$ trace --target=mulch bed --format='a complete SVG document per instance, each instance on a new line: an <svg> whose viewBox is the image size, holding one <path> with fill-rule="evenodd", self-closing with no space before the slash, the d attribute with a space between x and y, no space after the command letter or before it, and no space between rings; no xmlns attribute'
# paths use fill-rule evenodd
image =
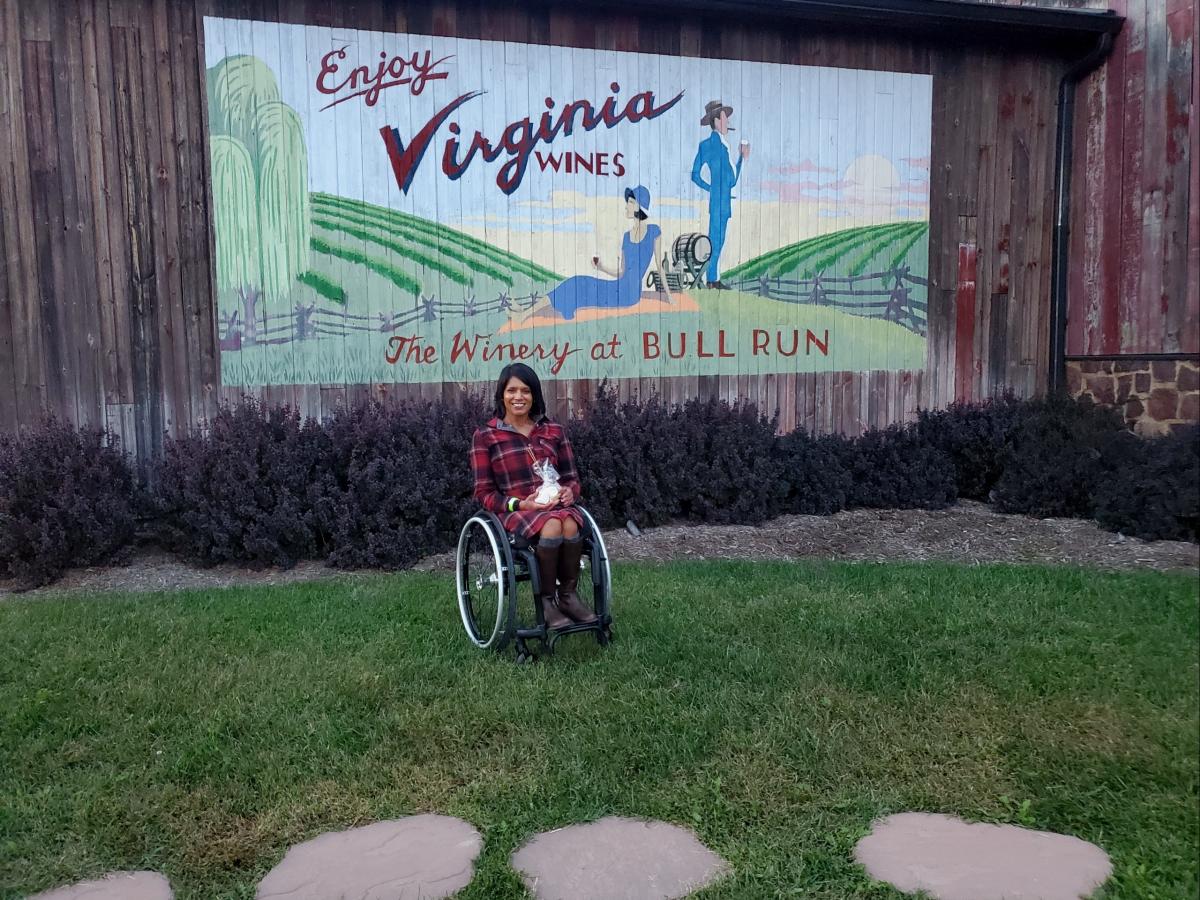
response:
<svg viewBox="0 0 1200 900"><path fill-rule="evenodd" d="M828 516L785 516L761 526L674 525L644 530L638 538L621 529L604 534L613 561L651 561L722 559L802 559L883 562L937 561L970 564L1031 564L1077 566L1112 571L1142 570L1196 572L1200 564L1200 545L1184 542L1147 542L1102 530L1091 521L1070 519L1038 519L997 513L984 503L965 501L945 510L855 510ZM305 561L288 570L248 568L232 564L201 568L161 552L140 552L127 565L73 570L53 585L29 594L68 591L150 591L242 585L271 585L350 575L315 561ZM421 571L453 571L453 552L428 558L414 567ZM14 585L0 579L0 596L12 593Z"/></svg>

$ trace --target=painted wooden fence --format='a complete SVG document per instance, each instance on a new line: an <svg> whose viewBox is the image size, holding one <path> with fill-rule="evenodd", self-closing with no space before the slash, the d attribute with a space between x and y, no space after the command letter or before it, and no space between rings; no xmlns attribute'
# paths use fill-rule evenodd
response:
<svg viewBox="0 0 1200 900"><path fill-rule="evenodd" d="M920 335L927 333L927 302L912 298L913 288L928 288L928 280L912 273L907 268L899 267L887 271L842 277L817 275L810 279L787 279L762 275L733 282L740 290L789 303L836 307L855 315L881 318L898 324Z"/></svg>

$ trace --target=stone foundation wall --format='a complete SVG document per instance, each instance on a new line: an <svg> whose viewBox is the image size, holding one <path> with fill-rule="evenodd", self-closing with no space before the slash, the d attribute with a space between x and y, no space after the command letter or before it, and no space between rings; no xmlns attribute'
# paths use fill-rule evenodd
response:
<svg viewBox="0 0 1200 900"><path fill-rule="evenodd" d="M1160 435L1186 424L1196 424L1200 419L1200 365L1195 361L1151 361L1131 359L1115 361L1068 361L1067 366L1067 384L1072 397L1088 396L1098 403L1122 407L1126 422L1139 434L1146 436Z"/></svg>

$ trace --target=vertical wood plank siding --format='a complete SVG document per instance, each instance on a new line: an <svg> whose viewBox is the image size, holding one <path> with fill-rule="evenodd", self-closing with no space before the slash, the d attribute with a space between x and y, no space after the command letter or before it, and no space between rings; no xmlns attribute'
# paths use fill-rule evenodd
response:
<svg viewBox="0 0 1200 900"><path fill-rule="evenodd" d="M1067 354L1072 356L1161 353L1200 354L1200 116L1200 66L1196 57L1200 34L1200 11L1195 0L1007 0L1017 5L1110 8L1127 19L1107 64L1082 83L1077 107Z"/></svg>
<svg viewBox="0 0 1200 900"><path fill-rule="evenodd" d="M934 76L928 360L924 371L628 378L615 386L623 397L654 390L674 402L695 396L748 397L780 415L780 427L852 433L912 417L916 409L1010 390L1026 396L1046 389L1056 90L1068 59L1023 54L1019 48L964 47L912 39L743 22L584 10L574 6L499 7L486 2L267 0L0 0L0 428L11 430L49 412L79 423L106 426L143 459L160 451L162 440L210 417L219 403L242 394L221 384L215 315L202 20L207 15L700 56L930 73ZM1197 185L1197 11L1193 0L1111 0L1129 20L1108 64L1082 84L1076 131L1068 354L1200 352L1200 190ZM259 396L320 416L354 398L452 397L483 385L323 385L265 387ZM559 414L585 406L598 384L563 381L553 391ZM1024 0L1042 5L1081 6L1078 0ZM962 247L970 247L969 273L959 264Z"/></svg>

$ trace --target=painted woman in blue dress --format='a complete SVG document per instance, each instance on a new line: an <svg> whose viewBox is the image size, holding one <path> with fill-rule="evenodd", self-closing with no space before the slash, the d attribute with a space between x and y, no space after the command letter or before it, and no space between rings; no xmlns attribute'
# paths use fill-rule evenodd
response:
<svg viewBox="0 0 1200 900"><path fill-rule="evenodd" d="M574 318L578 310L586 308L622 308L634 306L641 300L642 282L652 262L657 270L660 284L666 286L661 267L661 230L657 225L648 223L649 189L640 186L625 189L626 217L634 220L634 225L623 235L621 260L615 272L606 267L597 255L592 261L594 267L610 278L580 275L568 278L535 303L526 319L549 313L558 318L569 320ZM660 299L669 303L669 293L659 292Z"/></svg>

